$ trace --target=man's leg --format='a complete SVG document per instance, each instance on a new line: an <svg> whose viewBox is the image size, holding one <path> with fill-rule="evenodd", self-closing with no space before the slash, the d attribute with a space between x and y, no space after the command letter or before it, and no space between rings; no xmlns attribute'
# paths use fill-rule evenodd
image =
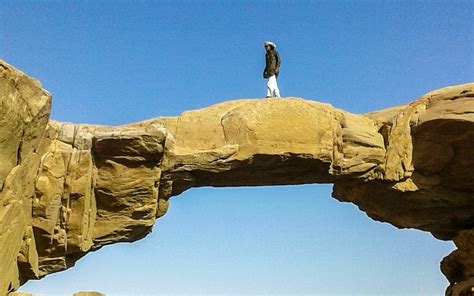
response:
<svg viewBox="0 0 474 296"><path fill-rule="evenodd" d="M274 76L272 76L268 78L267 87L267 97L279 97L279 91L278 89L276 80L276 76L272 75Z"/></svg>
<svg viewBox="0 0 474 296"><path fill-rule="evenodd" d="M280 92L278 86L276 77L275 76L274 91L273 89L274 93L274 96L278 98L280 98Z"/></svg>
<svg viewBox="0 0 474 296"><path fill-rule="evenodd" d="M267 91L266 98L272 97L272 92L271 77L267 79Z"/></svg>

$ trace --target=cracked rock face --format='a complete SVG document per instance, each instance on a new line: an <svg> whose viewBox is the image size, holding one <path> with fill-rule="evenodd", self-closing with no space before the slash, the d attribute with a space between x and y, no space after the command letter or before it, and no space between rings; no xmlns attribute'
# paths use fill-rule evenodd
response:
<svg viewBox="0 0 474 296"><path fill-rule="evenodd" d="M192 187L207 186L248 186L314 183L334 183L333 196L341 201L353 202L372 219L388 222L400 228L414 228L430 232L439 239L454 240L458 249L443 260L442 270L451 283L447 293L460 295L469 289L474 277L472 228L474 219L474 175L470 170L474 163L474 83L435 90L407 105L362 115L353 114L322 103L297 98L236 100L184 113L177 117L162 117L122 126L113 127L62 123L49 120L51 97L38 82L0 60L0 130L0 294L15 290L26 281L69 268L82 256L107 244L141 239L149 233L156 220L167 212L170 198Z"/></svg>

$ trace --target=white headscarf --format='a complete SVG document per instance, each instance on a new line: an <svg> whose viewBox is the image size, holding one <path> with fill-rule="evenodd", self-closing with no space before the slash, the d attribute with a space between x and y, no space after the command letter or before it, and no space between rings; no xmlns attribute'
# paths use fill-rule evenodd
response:
<svg viewBox="0 0 474 296"><path fill-rule="evenodd" d="M263 44L265 45L269 45L273 47L275 50L276 48L276 44L270 41L267 41Z"/></svg>

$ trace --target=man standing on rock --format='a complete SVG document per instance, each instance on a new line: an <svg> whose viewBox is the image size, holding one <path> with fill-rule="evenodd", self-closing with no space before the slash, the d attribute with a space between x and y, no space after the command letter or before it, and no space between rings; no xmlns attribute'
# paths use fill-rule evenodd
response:
<svg viewBox="0 0 474 296"><path fill-rule="evenodd" d="M270 41L265 41L264 45L266 52L265 56L266 62L266 66L263 75L266 80L267 78L267 98L272 97L280 97L280 92L278 88L277 82L277 78L279 74L280 62L280 58L278 53L276 50L276 44Z"/></svg>

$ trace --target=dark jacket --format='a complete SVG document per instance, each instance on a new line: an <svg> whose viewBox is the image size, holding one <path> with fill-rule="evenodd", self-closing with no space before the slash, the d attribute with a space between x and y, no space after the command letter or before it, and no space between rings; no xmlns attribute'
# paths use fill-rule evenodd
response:
<svg viewBox="0 0 474 296"><path fill-rule="evenodd" d="M263 77L267 79L268 78L274 75L278 77L280 65L280 58L278 52L274 49L273 49L265 53L266 65L266 66L263 73Z"/></svg>

